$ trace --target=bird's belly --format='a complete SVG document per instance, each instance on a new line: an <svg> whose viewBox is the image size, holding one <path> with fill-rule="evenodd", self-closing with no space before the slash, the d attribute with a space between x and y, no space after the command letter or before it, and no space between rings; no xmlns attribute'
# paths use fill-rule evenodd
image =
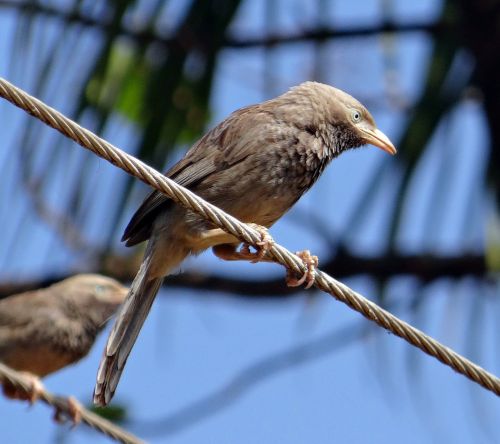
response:
<svg viewBox="0 0 500 444"><path fill-rule="evenodd" d="M42 377L56 371L77 360L81 356L76 356L63 352L57 352L49 346L36 345L32 347L21 347L10 352L1 360L9 366L20 371L26 371Z"/></svg>
<svg viewBox="0 0 500 444"><path fill-rule="evenodd" d="M226 210L231 214L244 222L250 222L269 227L275 223L280 218L284 215L291 205L289 205L281 199L275 198L263 197L256 198L253 202L243 205L236 205Z"/></svg>
<svg viewBox="0 0 500 444"><path fill-rule="evenodd" d="M285 214L298 199L302 194L299 190L295 190L291 187L273 187L259 186L259 184L255 184L247 190L240 190L237 196L233 196L228 193L221 199L214 199L213 203L221 208L225 211L244 222L250 222L269 227Z"/></svg>

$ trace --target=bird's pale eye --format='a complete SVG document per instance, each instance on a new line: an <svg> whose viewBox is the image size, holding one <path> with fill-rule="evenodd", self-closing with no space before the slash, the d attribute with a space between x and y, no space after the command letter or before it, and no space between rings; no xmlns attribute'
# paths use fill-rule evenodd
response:
<svg viewBox="0 0 500 444"><path fill-rule="evenodd" d="M362 120L362 116L361 112L355 109L354 108L351 112L351 117L354 123L358 123Z"/></svg>

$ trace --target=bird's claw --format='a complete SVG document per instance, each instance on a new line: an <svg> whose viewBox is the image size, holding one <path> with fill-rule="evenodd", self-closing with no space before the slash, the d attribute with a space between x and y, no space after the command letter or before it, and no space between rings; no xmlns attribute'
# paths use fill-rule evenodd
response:
<svg viewBox="0 0 500 444"><path fill-rule="evenodd" d="M302 251L296 252L296 255L300 257L304 265L307 269L304 273L301 278L297 279L294 273L291 269L287 269L286 282L289 287L296 287L300 286L306 282L305 288L308 289L314 284L316 272L319 262L317 256L311 254L309 250L304 250Z"/></svg>
<svg viewBox="0 0 500 444"><path fill-rule="evenodd" d="M61 408L57 408L54 415L54 420L59 423L65 423L65 417L69 417L72 422L72 427L76 426L81 422L82 418L82 411L81 404L73 397L69 397L67 400L67 410L62 410Z"/></svg>
<svg viewBox="0 0 500 444"><path fill-rule="evenodd" d="M45 389L42 383L38 377L28 372L20 372L25 379L27 385L26 389L16 386L12 384L3 384L3 391L5 396L11 399L15 399L27 401L32 405L38 400Z"/></svg>
<svg viewBox="0 0 500 444"><path fill-rule="evenodd" d="M40 396L44 391L45 389L42 383L39 378L33 375L29 374L30 385L31 385L29 392L27 392L29 396L28 400L29 400L30 404L34 404L40 397Z"/></svg>
<svg viewBox="0 0 500 444"><path fill-rule="evenodd" d="M249 225L254 229L260 233L261 240L257 242L255 247L256 251L255 253L250 251L250 245L244 242L239 251L239 253L252 263L256 263L262 261L270 249L275 243L273 239L266 228L258 224L250 223Z"/></svg>

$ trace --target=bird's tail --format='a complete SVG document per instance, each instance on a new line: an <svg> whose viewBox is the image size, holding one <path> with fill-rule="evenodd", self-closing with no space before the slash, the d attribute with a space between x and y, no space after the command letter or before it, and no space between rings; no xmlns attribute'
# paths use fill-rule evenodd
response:
<svg viewBox="0 0 500 444"><path fill-rule="evenodd" d="M162 283L163 278L148 279L148 271L152 257L146 253L145 258L121 308L109 337L99 366L93 399L95 404L103 406L108 404L114 394L128 357L149 312L155 297Z"/></svg>

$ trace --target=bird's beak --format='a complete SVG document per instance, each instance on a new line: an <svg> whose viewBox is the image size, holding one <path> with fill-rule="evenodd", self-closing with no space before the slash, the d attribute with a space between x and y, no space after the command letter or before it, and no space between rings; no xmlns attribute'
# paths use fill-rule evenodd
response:
<svg viewBox="0 0 500 444"><path fill-rule="evenodd" d="M383 132L376 128L374 129L362 128L362 132L364 133L364 139L367 143L375 146L379 148L392 155L394 155L398 152L390 140Z"/></svg>
<svg viewBox="0 0 500 444"><path fill-rule="evenodd" d="M122 303L127 295L129 291L129 290L127 287L123 286L115 293L117 303Z"/></svg>

